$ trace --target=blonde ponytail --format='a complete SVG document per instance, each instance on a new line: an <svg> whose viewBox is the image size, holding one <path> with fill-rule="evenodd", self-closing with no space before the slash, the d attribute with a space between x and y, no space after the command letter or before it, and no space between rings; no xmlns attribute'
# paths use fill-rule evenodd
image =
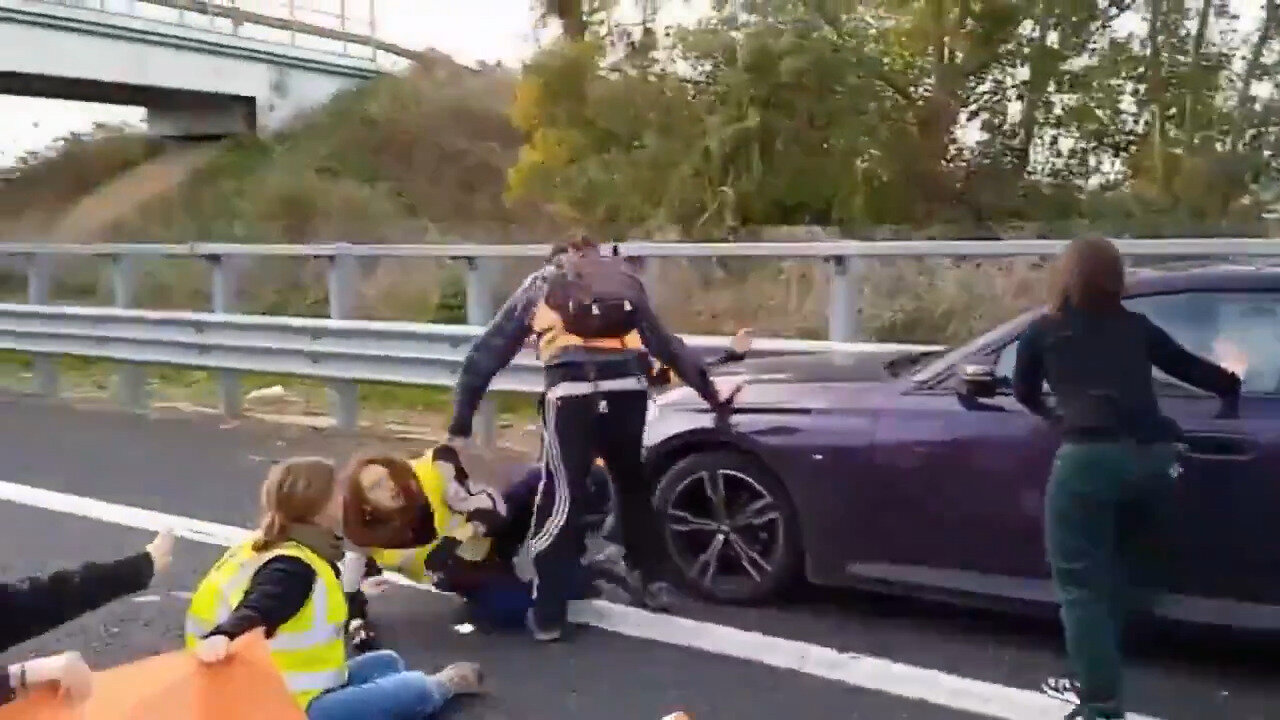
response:
<svg viewBox="0 0 1280 720"><path fill-rule="evenodd" d="M295 457L271 466L261 488L261 519L252 544L255 553L270 550L288 538L291 524L312 523L328 504L337 488L336 474L332 463L325 459L314 457Z"/></svg>
<svg viewBox="0 0 1280 720"><path fill-rule="evenodd" d="M288 522L278 513L268 511L264 513L258 527L252 548L256 552L263 552L272 548L284 541L288 534Z"/></svg>

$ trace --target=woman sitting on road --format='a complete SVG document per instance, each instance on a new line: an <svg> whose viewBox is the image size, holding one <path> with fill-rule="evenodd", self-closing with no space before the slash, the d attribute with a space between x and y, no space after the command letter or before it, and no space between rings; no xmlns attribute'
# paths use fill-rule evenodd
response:
<svg viewBox="0 0 1280 720"><path fill-rule="evenodd" d="M174 539L173 533L161 532L142 552L108 563L86 563L78 568L57 571L47 576L30 577L16 582L0 584L0 639L0 651L7 650L120 598L139 592L150 585L154 577L165 572L171 564ZM12 701L19 693L37 685L57 683L63 696L74 702L86 700L91 690L91 671L78 652L72 651L58 655L30 660L9 666L6 673L0 675L0 705Z"/></svg>
<svg viewBox="0 0 1280 720"><path fill-rule="evenodd" d="M458 662L433 675L407 670L401 657L387 649L348 660L344 637L349 612L337 570L344 551L341 537L344 494L332 464L321 458L294 458L272 466L261 489L262 523L251 539L228 550L196 588L186 620L185 643L203 663L218 663L227 656L232 640L259 627L265 630L273 659L297 703L311 720L354 720L358 718L386 718L390 720L416 720L434 715L453 695L480 692L482 678L478 665Z"/></svg>
<svg viewBox="0 0 1280 720"><path fill-rule="evenodd" d="M1145 316L1122 306L1125 283L1123 262L1117 247L1103 238L1072 241L1057 261L1050 310L1032 322L1019 339L1012 385L1017 401L1061 430L1063 442L1054 459L1045 500L1046 546L1074 678L1046 682L1045 691L1076 705L1067 717L1088 720L1125 717L1121 678L1123 626L1128 612L1147 608L1147 598L1160 582L1151 573L1169 543L1160 531L1177 476L1175 444L1182 433L1174 421L1161 413L1153 388L1152 367L1221 398L1219 417L1235 417L1241 384L1238 376L1186 350ZM1046 380L1058 403L1051 409L1041 393Z"/></svg>

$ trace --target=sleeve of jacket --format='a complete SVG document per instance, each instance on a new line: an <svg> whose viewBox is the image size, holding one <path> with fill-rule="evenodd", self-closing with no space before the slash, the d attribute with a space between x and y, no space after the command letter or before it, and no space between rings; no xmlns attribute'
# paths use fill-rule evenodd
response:
<svg viewBox="0 0 1280 720"><path fill-rule="evenodd" d="M116 561L105 563L87 563L77 568L61 570L46 576L34 576L0 586L0 647L5 649L35 637L122 597L141 591L150 584L154 573L153 561L148 553L142 552Z"/></svg>
<svg viewBox="0 0 1280 720"><path fill-rule="evenodd" d="M1042 323L1038 318L1024 331L1018 342L1012 380L1012 391L1016 400L1030 412L1050 422L1056 421L1056 417L1044 399L1043 386L1045 381L1043 332Z"/></svg>
<svg viewBox="0 0 1280 720"><path fill-rule="evenodd" d="M212 630L208 635L222 635L234 639L259 627L264 628L269 639L279 628L301 611L309 599L316 577L314 569L304 561L295 557L283 556L270 559L256 571L244 596L225 621Z"/></svg>
<svg viewBox="0 0 1280 720"><path fill-rule="evenodd" d="M474 415L494 376L509 364L532 332L531 326L533 314L545 291L548 269L544 268L530 275L507 301L467 353L460 372L455 395L454 410L448 431L451 436L467 437L471 435Z"/></svg>
<svg viewBox="0 0 1280 720"><path fill-rule="evenodd" d="M1141 316L1146 334L1149 357L1152 364L1170 376L1221 398L1233 398L1241 392L1241 379L1230 371L1189 351L1148 318Z"/></svg>
<svg viewBox="0 0 1280 720"><path fill-rule="evenodd" d="M719 407L721 402L704 363L680 338L666 329L657 316L647 298L637 298L636 314L637 330L646 348L652 356L669 368L712 407Z"/></svg>

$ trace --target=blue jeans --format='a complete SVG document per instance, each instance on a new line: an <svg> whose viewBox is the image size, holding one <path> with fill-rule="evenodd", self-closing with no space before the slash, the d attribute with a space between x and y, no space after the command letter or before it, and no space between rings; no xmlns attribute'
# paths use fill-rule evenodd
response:
<svg viewBox="0 0 1280 720"><path fill-rule="evenodd" d="M425 720L437 712L452 695L451 690L436 678L417 671L408 671L401 657L392 650L382 650L360 655L347 663L348 677L347 684L324 693L312 700L305 711L309 720L361 720L365 718L378 718L382 720Z"/></svg>

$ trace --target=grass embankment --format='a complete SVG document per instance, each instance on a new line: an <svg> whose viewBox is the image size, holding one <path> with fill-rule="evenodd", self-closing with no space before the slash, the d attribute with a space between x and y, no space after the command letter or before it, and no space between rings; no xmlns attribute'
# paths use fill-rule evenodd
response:
<svg viewBox="0 0 1280 720"><path fill-rule="evenodd" d="M374 425L392 423L401 425L430 427L444 418L452 407L452 394L449 388L403 386L386 384L362 384L359 389L362 422ZM329 411L328 394L324 382L288 376L244 372L240 377L244 393L279 385L286 389L287 397L249 404L248 410L276 414L302 416L323 414ZM164 404L216 407L219 401L217 372L164 366L147 366L151 402ZM115 393L116 363L64 356L59 362L60 390L67 397L108 397ZM498 392L492 394L502 425L518 429L536 421L534 400L526 394ZM30 355L0 350L0 387L24 391L30 389L32 366Z"/></svg>
<svg viewBox="0 0 1280 720"><path fill-rule="evenodd" d="M136 208L115 216L94 234L104 240L174 242L532 242L558 237L565 227L547 208L508 205L504 200L505 174L517 157L522 139L506 117L518 78L502 69L472 70L435 58L401 76L386 76L340 96L287 131L268 138L231 138L170 191L141 199ZM1039 298L1039 270L1025 261L974 262L870 261L863 267L862 328L867 339L948 342L967 338ZM820 263L739 260L719 262L670 259L660 261L656 295L661 313L680 332L725 334L748 324L764 335L816 338L825 336L828 287ZM32 165L0 192L0 227L22 225L25 239L38 236L39 219L51 224L88 191L154 157L162 148L151 141L129 136L68 144L59 155ZM453 322L463 321L463 277L456 263L399 259L363 265L356 317ZM327 313L324 263L268 258L247 264L239 271L237 302L244 312L318 316ZM141 307L200 310L209 308L209 269L191 260L155 260L141 263L136 302ZM108 305L111 285L101 261L74 258L58 264L55 300ZM362 388L363 407L437 414L448 403L448 389ZM155 368L152 396L205 403L216 400L216 379L211 373ZM101 393L110 390L112 365L67 359L65 386ZM322 384L251 375L242 383L246 391L281 383L305 404L324 407ZM22 279L0 273L0 294L21 298ZM530 264L510 262L504 269L502 284L511 289ZM528 399L509 399L501 403L519 416Z"/></svg>

